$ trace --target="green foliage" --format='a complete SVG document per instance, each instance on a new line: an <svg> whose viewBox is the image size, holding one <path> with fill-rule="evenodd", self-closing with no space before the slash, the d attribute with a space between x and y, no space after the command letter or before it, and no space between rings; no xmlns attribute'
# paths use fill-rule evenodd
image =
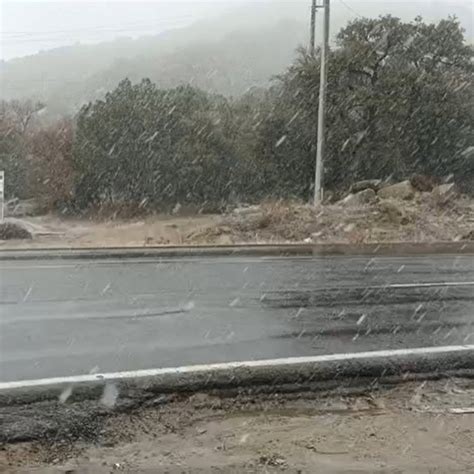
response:
<svg viewBox="0 0 474 474"><path fill-rule="evenodd" d="M153 209L168 209L178 203L190 203L214 209L230 202L260 200L267 197L287 197L310 198L314 172L320 61L300 48L294 62L270 89L253 89L234 101L187 86L159 90L149 79L134 85L126 79L103 99L83 107L77 118L77 128L72 156L75 180L74 204L79 209L110 203L132 204ZM327 144L325 160L325 187L341 191L355 180L371 178L404 179L415 173L439 176L454 174L460 181L474 186L473 148L474 144L473 48L465 44L462 28L453 17L432 26L418 19L408 24L390 15L376 19L358 19L341 30L329 58L327 113Z"/></svg>
<svg viewBox="0 0 474 474"><path fill-rule="evenodd" d="M67 207L72 195L72 190L74 175L72 168L72 149L74 130L72 121L64 119L52 125L35 130L31 133L28 141L30 154L30 171L33 175L32 186L35 196L39 198L44 209L51 210L63 210Z"/></svg>
<svg viewBox="0 0 474 474"><path fill-rule="evenodd" d="M27 165L24 159L24 143L21 136L15 130L4 123L0 123L0 170L4 170L6 175L5 190L5 196L7 200L13 197L28 198L27 186L24 178L27 172Z"/></svg>
<svg viewBox="0 0 474 474"><path fill-rule="evenodd" d="M455 174L464 179L468 168L472 178L473 169L466 161L465 150L473 145L474 104L473 95L473 48L465 45L462 31L456 19L443 20L438 25L425 25L419 18L412 23L403 23L397 18L388 16L377 19L360 19L351 23L338 34L336 47L331 53L329 60L327 122L327 151L325 165L325 183L327 187L339 189L358 179L371 178L388 178L401 179L415 172L437 175ZM290 174L280 174L280 179L284 179L283 194L289 186L302 197L307 198L314 160L314 138L319 85L319 58L314 58L300 50L297 60L281 78L274 111L260 137L263 144L263 153ZM285 146L275 148L278 138L286 134Z"/></svg>
<svg viewBox="0 0 474 474"><path fill-rule="evenodd" d="M76 140L73 155L76 174L79 178L76 189L76 204L81 208L105 202L125 202L151 206L155 208L178 203L201 203L218 204L229 196L231 181L232 150L224 133L223 125L228 105L224 98L217 96L213 97L186 85L168 90L157 89L148 79L134 86L126 79L102 101L84 107L78 116Z"/></svg>

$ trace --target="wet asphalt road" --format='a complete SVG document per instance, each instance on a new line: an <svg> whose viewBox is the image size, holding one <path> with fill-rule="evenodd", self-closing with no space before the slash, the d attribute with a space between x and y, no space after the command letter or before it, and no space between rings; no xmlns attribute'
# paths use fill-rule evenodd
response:
<svg viewBox="0 0 474 474"><path fill-rule="evenodd" d="M240 257L160 258L116 260L64 260L0 261L0 382L61 376L218 362L458 344L474 343L474 256L449 256L378 258L355 257Z"/></svg>

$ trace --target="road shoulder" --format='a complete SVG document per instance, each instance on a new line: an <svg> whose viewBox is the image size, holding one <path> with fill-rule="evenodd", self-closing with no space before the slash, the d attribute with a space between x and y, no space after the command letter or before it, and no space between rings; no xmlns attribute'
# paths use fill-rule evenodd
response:
<svg viewBox="0 0 474 474"><path fill-rule="evenodd" d="M249 394L243 393L231 396L208 394L158 396L132 412L122 409L104 418L91 436L68 441L66 436L35 442L4 445L0 451L0 471L5 472L110 472L114 471L143 472L159 469L168 472L269 472L395 472L470 472L474 466L474 415L468 412L474 398L474 379L447 379L438 381L412 382L391 386L382 386L360 392L337 389L327 392Z"/></svg>

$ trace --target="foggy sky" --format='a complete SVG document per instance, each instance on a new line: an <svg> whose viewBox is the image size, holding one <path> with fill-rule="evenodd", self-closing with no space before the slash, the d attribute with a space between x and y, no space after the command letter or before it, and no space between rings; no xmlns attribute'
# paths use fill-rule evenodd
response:
<svg viewBox="0 0 474 474"><path fill-rule="evenodd" d="M197 20L220 15L231 9L239 9L240 13L250 11L255 7L267 4L273 4L272 12L283 17L292 16L304 20L309 14L310 0L253 0L249 5L249 0L157 0L89 1L67 0L46 1L42 0L2 0L0 4L1 30L0 58L7 59L36 53L40 51L78 43L94 43L111 40L117 37L137 37L145 35L158 34L164 31L189 25ZM433 17L441 0L372 0L368 1L356 0L332 0L332 9L345 10L348 18L354 18L359 11L366 15L375 3L376 13L388 13L403 16L403 11L409 7L411 13L415 4L418 14ZM473 13L471 0L444 0L443 4L453 5L453 13L458 15L465 27L472 32Z"/></svg>

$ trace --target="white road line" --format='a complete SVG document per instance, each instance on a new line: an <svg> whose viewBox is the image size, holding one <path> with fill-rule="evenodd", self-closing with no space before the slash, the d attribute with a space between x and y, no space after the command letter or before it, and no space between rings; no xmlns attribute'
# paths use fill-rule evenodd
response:
<svg viewBox="0 0 474 474"><path fill-rule="evenodd" d="M383 285L367 286L362 287L355 285L342 285L337 287L338 288L351 289L381 290L390 289L417 288L469 286L474 286L474 281L456 281L452 282L431 282L409 283L392 283ZM23 267L0 267L3 270L13 270L22 271L36 269L55 269L70 268L81 269L89 267L89 264L62 264L60 265L43 265ZM145 263L162 264L173 263L164 261L154 262L148 262ZM337 288L334 287L320 286L319 288L323 290ZM300 290L287 289L287 293L302 291ZM238 264L251 263L251 261L246 261L242 260ZM93 265L106 265L107 261L102 263L96 263ZM112 261L107 263L121 263ZM180 263L190 263L188 262L180 261Z"/></svg>
<svg viewBox="0 0 474 474"><path fill-rule="evenodd" d="M0 268L3 270L16 270L20 271L34 269L82 268L86 268L94 266L129 265L155 265L159 264L168 265L195 264L195 263L215 265L216 264L267 264L273 261L287 261L289 258L293 260L304 260L311 261L326 257L300 256L241 256L237 254L233 255L210 257L168 257L152 256L144 258L139 257L123 258L92 258L88 260L80 258L75 259L71 258L58 258L50 261L52 263L34 263L32 264L24 263L32 260L19 260L17 264L13 265L8 260L6 266L2 265L2 260L0 260ZM59 260L62 263L54 263Z"/></svg>
<svg viewBox="0 0 474 474"><path fill-rule="evenodd" d="M70 257L66 257L68 261L60 263L33 264L28 266L21 265L29 260L19 260L17 265L3 266L0 259L0 269L5 270L51 269L78 267L136 264L182 264L195 263L208 264L225 263L229 264L234 263L238 264L251 263L266 263L274 261L288 261L288 259L312 262L310 261L321 260L326 261L330 259L355 260L360 260L364 261L368 259L380 262L387 261L396 261L401 259L424 258L428 257L434 259L450 257L450 255L411 256L388 256L372 257L368 255L333 255L329 256L319 255L261 256L242 256L237 253L234 255L218 256L214 257L200 256L192 257L187 256L177 257L168 257L152 256L144 258L140 257L132 257L123 259L117 258L103 258L97 257L91 258L89 262L79 257L75 260ZM472 258L472 255L455 255L453 259L460 258L464 259L468 258Z"/></svg>
<svg viewBox="0 0 474 474"><path fill-rule="evenodd" d="M45 264L47 265L27 266L4 266L0 265L0 268L2 271L5 270L26 271L24 270L46 269L53 269L72 268L77 267L77 265L69 264L53 265Z"/></svg>
<svg viewBox="0 0 474 474"><path fill-rule="evenodd" d="M318 286L318 289L325 290L338 289L351 290L349 289L374 290L399 289L406 288L419 288L442 287L470 286L474 286L474 281L462 281L456 282L428 282L422 283L394 283L382 285L369 286L351 285L342 285L327 287L329 286ZM278 292L283 292L287 294L295 293L299 294L304 290L308 291L310 289L306 288L300 289L282 289L267 291L267 293Z"/></svg>
<svg viewBox="0 0 474 474"><path fill-rule="evenodd" d="M367 287L371 289L388 288L400 288L423 287L428 287L461 286L474 286L474 281L468 281L466 282L440 282L418 283L412 283L400 284L396 283L377 287Z"/></svg>
<svg viewBox="0 0 474 474"><path fill-rule="evenodd" d="M198 263L203 265L230 264L240 265L247 264L266 264L273 262L283 262L288 260L288 257L241 257L237 255L233 257L217 257L211 258L197 257L191 258L175 257L149 257L145 259L134 258L130 259L92 259L88 262L83 259L74 260L62 263L28 264L20 265L25 262L19 261L17 265L11 265L3 266L0 259L0 269L5 270L15 270L19 271L41 269L84 268L89 268L94 266L103 267L117 265L175 265L194 264ZM303 260L312 261L321 257L296 257L290 256L289 258L293 260ZM60 258L55 260L61 260Z"/></svg>
<svg viewBox="0 0 474 474"><path fill-rule="evenodd" d="M180 258L174 259L167 257L166 259L158 257L151 257L145 260L136 259L130 260L125 259L119 260L106 259L96 260L91 260L89 263L79 259L72 262L64 263L57 263L35 264L26 266L24 265L18 265L2 266L0 260L0 268L3 270L15 270L20 271L42 269L54 269L75 268L79 269L90 268L95 266L100 267L104 267L118 265L180 265L192 263L209 264L233 264L231 263L246 264L250 263L254 264L265 263L259 256L258 259L239 259L238 262L231 260L224 260L221 258L218 262L207 259L202 259L198 257L194 259L189 259Z"/></svg>
<svg viewBox="0 0 474 474"><path fill-rule="evenodd" d="M320 363L367 359L380 359L399 356L438 355L474 351L474 345L457 345L453 346L430 347L406 349L374 351L364 352L314 356L281 358L277 359L243 361L186 366L173 368L160 368L121 372L60 377L0 383L0 391L7 390L40 387L63 384L70 384L117 380L146 378L166 375L189 374L212 371L222 372L234 369L241 368L281 367L302 364L315 364Z"/></svg>

